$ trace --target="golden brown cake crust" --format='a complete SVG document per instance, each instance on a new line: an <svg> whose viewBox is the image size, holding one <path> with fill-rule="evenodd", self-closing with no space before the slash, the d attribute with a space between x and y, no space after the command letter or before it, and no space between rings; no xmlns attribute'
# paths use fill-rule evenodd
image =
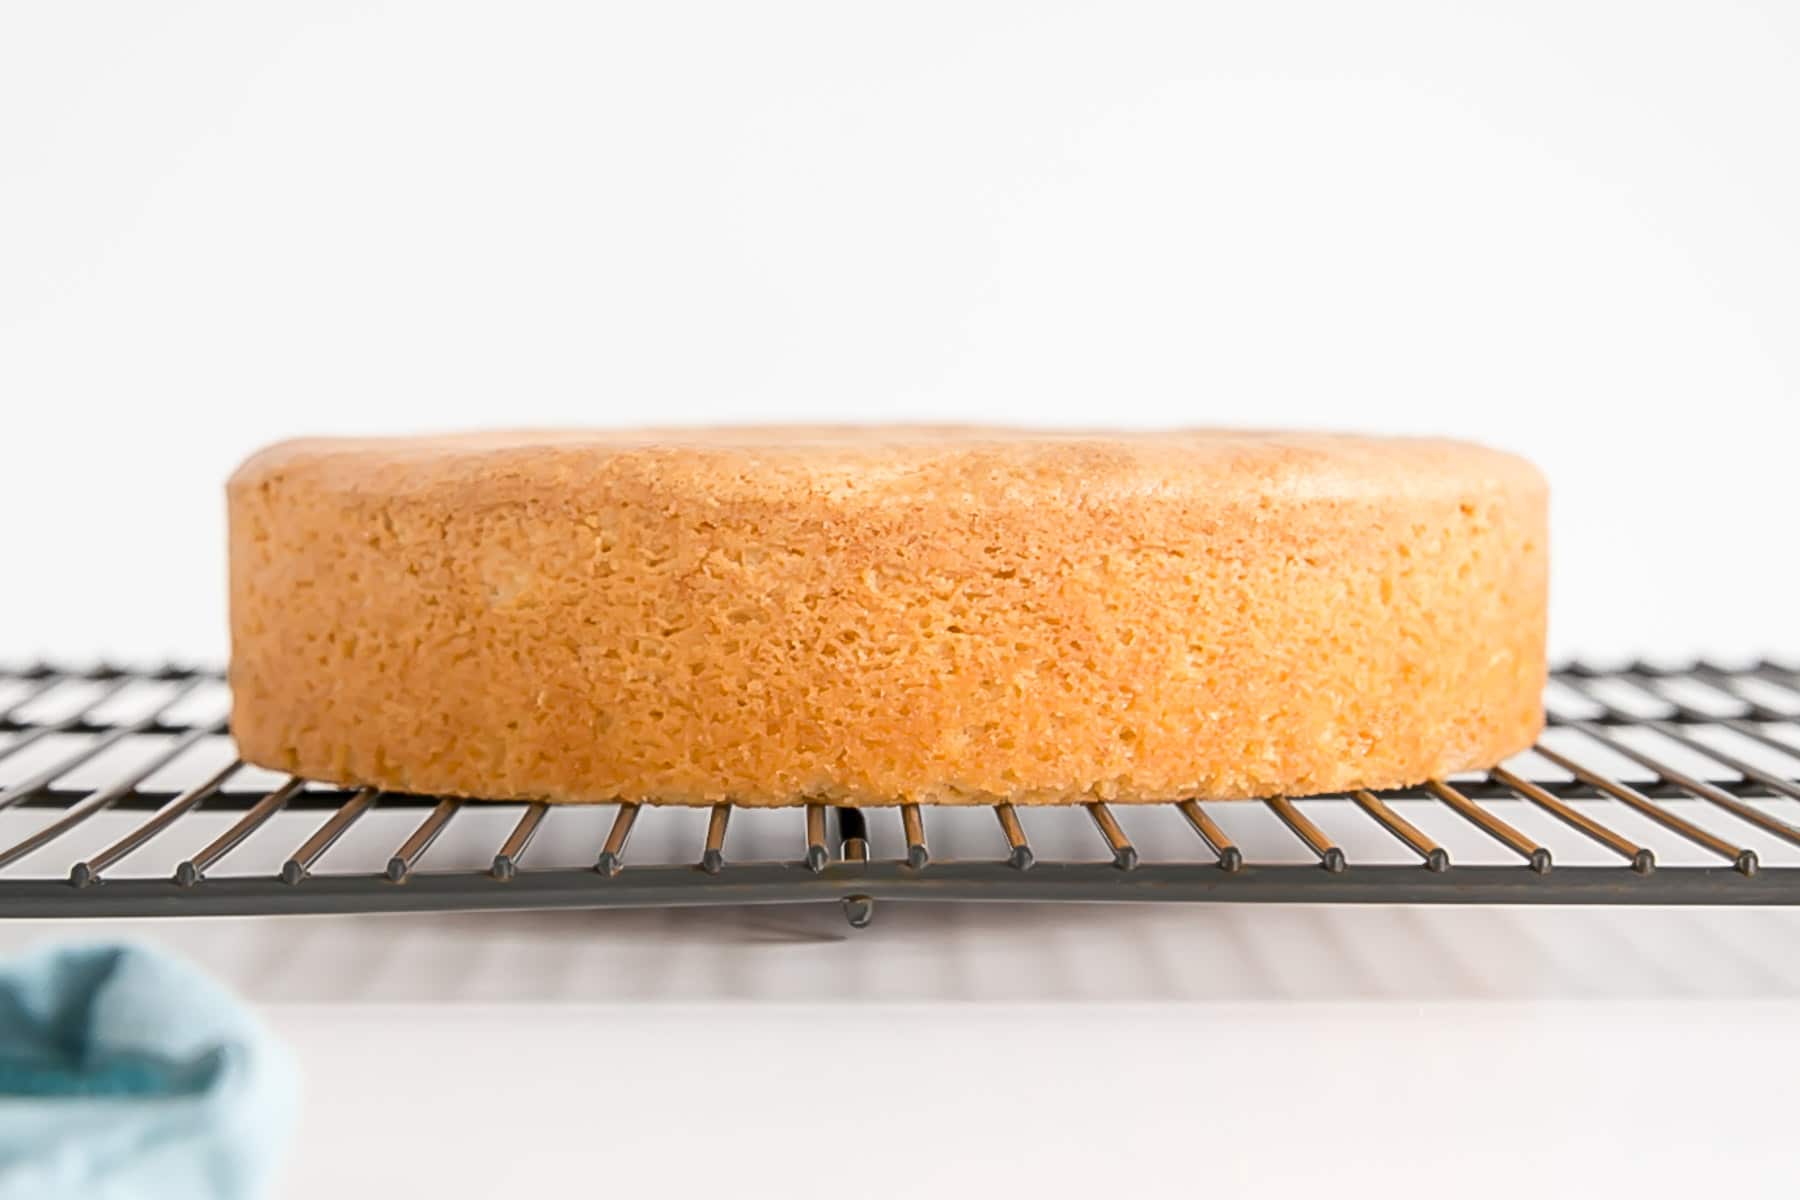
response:
<svg viewBox="0 0 1800 1200"><path fill-rule="evenodd" d="M253 456L230 480L233 730L249 762L339 782L472 797L770 805L820 798L854 804L1234 798L1400 785L1491 764L1530 745L1540 728L1545 674L1546 487L1529 463L1495 451L1448 441L1243 432L1067 433L921 428L778 428L497 434L283 443Z"/></svg>

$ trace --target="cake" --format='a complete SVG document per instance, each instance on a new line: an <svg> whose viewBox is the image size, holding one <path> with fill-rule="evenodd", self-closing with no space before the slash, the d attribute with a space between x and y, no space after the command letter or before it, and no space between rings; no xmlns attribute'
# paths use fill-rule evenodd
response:
<svg viewBox="0 0 1800 1200"><path fill-rule="evenodd" d="M1507 454L1453 441L1251 432L1068 433L902 427L546 432L287 442L253 455L229 481L232 730L247 762L318 779L411 792L495 799L737 805L1139 802L1313 794L1411 784L1495 763L1530 746L1542 726L1546 605L1546 485L1531 465Z"/></svg>

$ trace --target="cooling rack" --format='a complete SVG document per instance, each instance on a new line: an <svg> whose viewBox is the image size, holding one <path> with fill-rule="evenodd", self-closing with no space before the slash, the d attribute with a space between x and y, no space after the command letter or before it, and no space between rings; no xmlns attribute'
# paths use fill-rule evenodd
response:
<svg viewBox="0 0 1800 1200"><path fill-rule="evenodd" d="M575 807L459 800L348 789L264 772L235 760L224 722L229 695L216 669L0 667L0 917L101 917L719 905L838 902L859 927L882 900L1747 905L1800 904L1800 668L1768 661L1734 666L1701 662L1680 667L1567 665L1553 673L1546 698L1551 722L1537 748L1496 769L1382 793L1142 806L838 809L675 809L628 803Z"/></svg>

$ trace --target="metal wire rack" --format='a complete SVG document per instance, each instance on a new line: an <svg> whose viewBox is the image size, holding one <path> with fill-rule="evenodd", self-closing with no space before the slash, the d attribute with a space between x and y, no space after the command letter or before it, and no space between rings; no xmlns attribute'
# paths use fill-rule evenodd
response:
<svg viewBox="0 0 1800 1200"><path fill-rule="evenodd" d="M849 809L672 809L628 803L586 806L478 802L343 788L267 773L236 760L223 720L229 697L217 670L0 667L0 917L107 917L841 902L852 925L866 925L878 900L1800 905L1800 667L1761 661L1747 666L1564 666L1548 686L1549 727L1537 748L1497 769L1377 794L1137 806Z"/></svg>

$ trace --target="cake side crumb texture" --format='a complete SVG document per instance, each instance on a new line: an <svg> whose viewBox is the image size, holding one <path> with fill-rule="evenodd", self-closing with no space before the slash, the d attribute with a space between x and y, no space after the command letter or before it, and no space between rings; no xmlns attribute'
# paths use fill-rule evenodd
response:
<svg viewBox="0 0 1800 1200"><path fill-rule="evenodd" d="M1047 434L992 430L896 428L533 433L286 442L252 457L229 482L233 732L247 761L319 779L414 792L489 798L776 805L823 799L844 804L1141 801L1295 795L1397 786L1494 764L1531 744L1541 727L1545 676L1546 488L1536 470L1513 456L1457 442L1264 433Z"/></svg>

